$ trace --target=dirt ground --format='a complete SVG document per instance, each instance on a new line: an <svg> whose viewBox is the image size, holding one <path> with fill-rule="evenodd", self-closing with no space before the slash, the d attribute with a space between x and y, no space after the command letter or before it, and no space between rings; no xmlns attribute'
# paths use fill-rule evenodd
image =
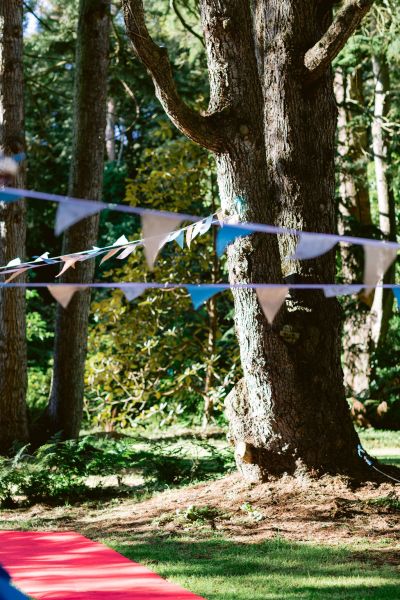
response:
<svg viewBox="0 0 400 600"><path fill-rule="evenodd" d="M200 529L218 532L228 538L239 542L252 543L279 536L288 540L327 544L369 545L373 555L376 548L376 561L400 565L400 513L399 509L400 485L368 483L353 490L347 479L327 476L319 480L288 477L262 484L249 484L243 481L237 473L217 480L183 488L165 491L139 503L129 499L109 502L56 508L39 505L22 510L0 512L0 528L31 528L43 530L76 530L94 539L118 536L140 535L144 538L157 534L173 535ZM202 518L196 519L197 508ZM188 509L193 518L187 518Z"/></svg>

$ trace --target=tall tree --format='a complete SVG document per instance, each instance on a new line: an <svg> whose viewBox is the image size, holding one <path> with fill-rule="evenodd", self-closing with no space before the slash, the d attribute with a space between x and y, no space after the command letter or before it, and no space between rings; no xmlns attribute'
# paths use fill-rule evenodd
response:
<svg viewBox="0 0 400 600"><path fill-rule="evenodd" d="M107 95L107 81L109 54L110 0L80 0L76 58L73 143L68 195L97 200L101 198L104 166ZM64 438L76 437L79 433L83 410L84 370L87 347L87 333L91 294L89 289L75 295L67 309L57 308L53 379L49 406L50 428L52 432L62 431ZM98 230L98 217L90 217L66 231L63 242L63 254L76 252L96 243ZM77 264L76 269L68 271L62 279L63 283L84 283L93 281L94 271L94 261L86 261Z"/></svg>
<svg viewBox="0 0 400 600"><path fill-rule="evenodd" d="M225 214L245 220L284 225L313 231L332 232L335 228L334 189L334 159L336 114L330 65L372 4L372 0L347 0L332 21L332 4L316 0L267 0L245 1L200 0L200 11L205 40L210 82L210 104L207 114L198 114L184 103L176 88L167 51L154 43L147 30L142 0L123 0L127 32L137 54L152 76L158 98L174 124L191 139L212 151L216 158L220 196ZM301 468L323 471L354 470L359 466L356 449L358 438L353 428L345 398L340 360L340 313L336 300L326 300L320 292L293 293L271 328L268 324L253 290L239 290L234 292L236 321L244 378L228 401L231 437L236 447L237 462L244 475L252 479L264 478L270 473L294 472ZM279 244L274 236L255 234L235 240L228 252L230 282L281 282L285 281L333 282L335 274L334 252L311 261L281 261L293 248L295 240L288 237Z"/></svg>
<svg viewBox="0 0 400 600"><path fill-rule="evenodd" d="M359 119L365 109L365 103L361 69L352 67L349 74L342 67L336 70L334 87L338 110L338 153L340 157L339 212L339 230L342 234L368 236L372 227L372 222L367 170L367 159L369 152L367 127ZM369 307L361 294L357 299L350 298L345 307L345 315L343 342L343 365L345 386L351 395L356 397L369 391L371 368L371 323ZM353 282L360 280L362 272L362 256L360 252L354 252L354 248L345 245L340 248L342 260L342 273L346 281Z"/></svg>
<svg viewBox="0 0 400 600"><path fill-rule="evenodd" d="M385 129L385 121L388 117L390 106L390 76L388 63L384 52L372 54L372 67L374 79L374 111L371 129L378 205L379 217L379 228L385 240L396 240L396 223L394 194L390 184L389 171L390 150L389 143L389 137ZM371 337L375 348L384 342L393 310L393 295L390 290L385 290L378 287L375 291L371 312ZM384 278L384 283L395 283L395 265L393 264Z"/></svg>
<svg viewBox="0 0 400 600"><path fill-rule="evenodd" d="M0 451L7 451L14 441L26 441L28 434L25 398L27 382L25 301L25 291L21 289L0 290ZM25 146L24 123L23 33L23 14L22 3L18 0L2 0L0 4L0 150L6 155L12 155L24 152ZM0 261L2 265L19 256L23 259L25 252L25 208L23 200L10 204L0 203ZM15 183L16 187L24 187L25 170L21 167Z"/></svg>

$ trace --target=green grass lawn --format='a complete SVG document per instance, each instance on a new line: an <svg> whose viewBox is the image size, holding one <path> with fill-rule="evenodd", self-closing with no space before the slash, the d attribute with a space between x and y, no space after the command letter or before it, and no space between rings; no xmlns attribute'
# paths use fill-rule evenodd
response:
<svg viewBox="0 0 400 600"><path fill-rule="evenodd" d="M344 545L315 542L302 543L289 541L279 537L259 543L239 543L210 530L185 531L180 534L160 530L155 523L154 528L140 538L134 528L117 531L98 530L94 537L131 559L144 564L156 572L209 600L398 600L400 596L400 573L389 563L385 564L385 548L393 549L393 542L379 534L355 542L349 535L349 541ZM158 462L152 467L157 478L170 474L173 465L179 473L184 468L197 477L207 479L216 475L215 468L228 468L229 461L217 462L218 455L225 457L228 447L223 437L212 442L214 450L210 456L208 446L204 448L187 440L169 439L159 450ZM359 432L363 445L368 452L387 463L400 465L400 432L366 430ZM12 510L1 524L8 528L39 529L47 524L38 513L26 521L13 521ZM122 441L115 455L121 462L121 451L127 446L139 453L154 450L154 442L144 439ZM70 520L67 528L79 530L79 526ZM249 532L248 541L253 541ZM383 559L376 561L377 556Z"/></svg>
<svg viewBox="0 0 400 600"><path fill-rule="evenodd" d="M144 542L134 536L128 544L107 539L106 543L127 557L143 563L161 575L185 587L209 600L368 600L399 600L399 573L389 566L377 566L369 562L359 561L360 551L356 556L350 548L293 543L278 539L257 544L241 544L222 539L197 540L181 538L168 539L155 537Z"/></svg>

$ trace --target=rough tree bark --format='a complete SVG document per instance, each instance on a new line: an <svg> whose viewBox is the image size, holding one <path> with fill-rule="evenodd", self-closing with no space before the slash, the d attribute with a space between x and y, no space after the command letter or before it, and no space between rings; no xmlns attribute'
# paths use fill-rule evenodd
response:
<svg viewBox="0 0 400 600"><path fill-rule="evenodd" d="M109 47L110 0L80 0L76 61L74 124L74 132L69 187L70 196L97 200L101 198L104 166L107 97L107 82ZM89 289L75 295L67 309L57 308L53 379L48 413L51 433L62 431L64 439L78 436L82 418L84 386L84 371L87 347L87 333L91 294ZM92 217L82 221L68 230L63 239L63 253L76 252L97 243L98 217ZM93 281L94 261L85 261L77 264L75 270L71 269L62 278L63 283L84 283Z"/></svg>
<svg viewBox="0 0 400 600"><path fill-rule="evenodd" d="M186 107L177 93L166 51L155 45L146 30L142 0L124 0L126 26L135 50L153 78L157 95L171 119L184 134L215 153L222 208L228 216L238 215L242 221L282 224L312 231L333 232L335 227L334 192L334 154L336 115L330 64L361 19L371 2L348 1L332 24L330 3L313 0L270 0L256 3L260 28L254 29L254 2L211 0L199 0L208 61L211 96L207 114L201 115ZM248 479L263 479L272 473L294 472L303 468L322 472L355 471L359 465L356 449L358 438L353 428L345 398L340 360L340 313L336 300L327 300L318 292L292 294L272 326L268 325L253 290L242 290L234 292L236 321L244 378L227 400L227 412L238 465ZM229 247L228 256L230 282L255 283L291 281L333 282L335 275L334 253L306 262L282 261L294 246L294 240L286 239L279 244L275 236L255 234L237 240ZM257 44L264 29L262 49Z"/></svg>
<svg viewBox="0 0 400 600"><path fill-rule="evenodd" d="M0 451L8 451L14 441L25 442L28 437L28 430L25 398L27 381L25 301L25 291L17 289L0 290ZM24 123L23 37L23 15L22 2L15 0L1 0L0 7L0 150L6 155L13 155L23 152L25 148ZM25 253L25 208L23 200L9 204L0 203L0 261L2 265L18 256L23 260ZM14 183L15 187L24 187L25 173L22 166Z"/></svg>
<svg viewBox="0 0 400 600"><path fill-rule="evenodd" d="M367 128L354 125L354 119L357 113L353 107L358 106L358 115L365 103L360 68L347 75L339 68L335 74L335 94L338 107L338 152L342 159L340 166L340 174L339 229L340 233L350 235L367 235L372 223L367 173L368 139ZM343 358L344 382L349 394L356 398L368 392L370 383L371 367L371 323L369 306L365 304L362 295L355 300L352 296L348 301L349 309L344 322L343 341ZM344 245L340 249L342 257L342 274L347 282L358 282L362 276L362 257L359 252L355 253L353 248Z"/></svg>

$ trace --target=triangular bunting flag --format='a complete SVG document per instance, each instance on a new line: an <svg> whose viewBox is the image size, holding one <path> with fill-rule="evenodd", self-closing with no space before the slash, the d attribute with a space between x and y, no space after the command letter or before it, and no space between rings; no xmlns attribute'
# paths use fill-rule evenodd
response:
<svg viewBox="0 0 400 600"><path fill-rule="evenodd" d="M393 291L393 293L397 301L397 305L399 311L400 309L400 288L394 288Z"/></svg>
<svg viewBox="0 0 400 600"><path fill-rule="evenodd" d="M123 235L113 244L113 248L107 252L107 253L102 259L100 262L100 266L101 265L106 261L120 252L122 246L123 246L129 243L129 242L125 235Z"/></svg>
<svg viewBox="0 0 400 600"><path fill-rule="evenodd" d="M222 291L226 289L224 286L212 285L185 285L191 297L193 305L196 310L203 304L215 295Z"/></svg>
<svg viewBox="0 0 400 600"><path fill-rule="evenodd" d="M368 287L375 287L378 282L383 278L387 270L395 259L397 255L398 249L394 247L386 247L383 245L374 245L364 244L364 284Z"/></svg>
<svg viewBox="0 0 400 600"><path fill-rule="evenodd" d="M103 210L104 206L100 203L92 202L76 200L70 200L72 201L59 203L56 216L55 231L55 235L58 236L67 229L85 218L94 215Z"/></svg>
<svg viewBox="0 0 400 600"><path fill-rule="evenodd" d="M116 257L118 260L122 260L127 258L129 256L136 250L137 246L137 244L133 245L131 245L124 249L121 254L120 254Z"/></svg>
<svg viewBox="0 0 400 600"><path fill-rule="evenodd" d="M65 309L67 308L72 298L77 291L84 289L86 289L79 286L69 285L57 285L53 286L47 286L48 290L55 300Z"/></svg>
<svg viewBox="0 0 400 600"><path fill-rule="evenodd" d="M331 285L333 286L326 285L323 289L326 298L330 298L340 296L346 296L350 295L357 294L363 289L363 286L339 285Z"/></svg>
<svg viewBox="0 0 400 600"><path fill-rule="evenodd" d="M275 317L279 311L281 307L284 302L289 290L288 287L283 286L279 287L264 288L260 287L256 289L257 295L262 309L269 323L272 324Z"/></svg>
<svg viewBox="0 0 400 600"><path fill-rule="evenodd" d="M19 168L18 164L13 158L9 157L2 157L4 158L0 158L0 176L4 176L5 175L14 177L17 175Z"/></svg>
<svg viewBox="0 0 400 600"><path fill-rule="evenodd" d="M328 252L336 245L337 241L338 240L322 235L303 233L299 236L300 238L295 253L289 258L298 260L311 259L320 256Z"/></svg>
<svg viewBox="0 0 400 600"><path fill-rule="evenodd" d="M192 237L193 233L194 225L191 225L187 228L186 233L186 243L188 247L189 249L191 245Z"/></svg>
<svg viewBox="0 0 400 600"><path fill-rule="evenodd" d="M8 262L6 266L9 267L17 266L21 264L21 260L20 258L16 258Z"/></svg>
<svg viewBox="0 0 400 600"><path fill-rule="evenodd" d="M213 219L213 215L210 215L208 218L201 221L195 224L194 223L191 239L192 242L198 235L202 235L208 232L212 224Z"/></svg>
<svg viewBox="0 0 400 600"><path fill-rule="evenodd" d="M179 229L181 230L174 231L169 234L167 242L175 241L179 245L181 249L183 249L185 240L185 232L183 229Z"/></svg>
<svg viewBox="0 0 400 600"><path fill-rule="evenodd" d="M68 256L64 256L60 258L65 262L62 269L58 275L56 275L56 279L62 276L69 268L75 268L75 264L81 260L83 258L80 256L74 256L76 257Z"/></svg>
<svg viewBox="0 0 400 600"><path fill-rule="evenodd" d="M216 213L216 217L218 221L221 228L224 226L224 211L221 209Z"/></svg>
<svg viewBox="0 0 400 600"><path fill-rule="evenodd" d="M167 241L168 241L169 233L181 225L182 217L168 217L157 214L144 214L142 217L142 229L143 241L147 263L150 269L153 269L158 253Z"/></svg>
<svg viewBox="0 0 400 600"><path fill-rule="evenodd" d="M120 288L129 302L130 302L141 296L146 290L146 286L144 285L130 285L128 286L121 286Z"/></svg>
<svg viewBox="0 0 400 600"><path fill-rule="evenodd" d="M12 274L5 282L5 283L9 283L20 275L29 270L28 266L27 268L23 268L19 269Z"/></svg>
<svg viewBox="0 0 400 600"><path fill-rule="evenodd" d="M21 199L21 196L18 194L14 194L10 192L7 192L0 188L0 202L8 202L8 203L17 201Z"/></svg>
<svg viewBox="0 0 400 600"><path fill-rule="evenodd" d="M217 255L220 256L222 255L228 245L233 242L236 238L249 235L255 232L252 230L232 225L226 225L218 231L217 240Z"/></svg>

